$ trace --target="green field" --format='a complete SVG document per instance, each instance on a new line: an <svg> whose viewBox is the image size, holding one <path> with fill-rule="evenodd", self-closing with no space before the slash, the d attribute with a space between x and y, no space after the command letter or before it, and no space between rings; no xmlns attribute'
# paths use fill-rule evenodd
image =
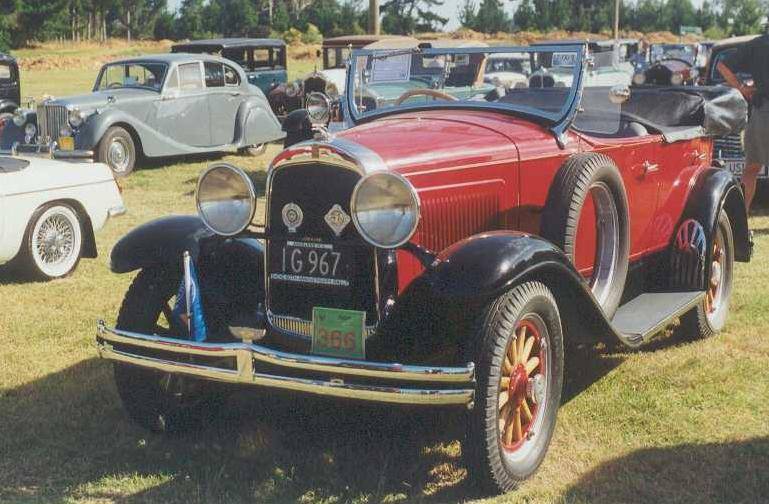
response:
<svg viewBox="0 0 769 504"><path fill-rule="evenodd" d="M193 192L197 174L216 157L157 162L126 179L124 197L130 213L113 221L97 236L100 258L83 261L73 277L50 283L20 283L10 272L0 269L0 502L232 503L237 502L454 502L480 498L467 486L458 440L462 430L462 411L423 411L368 407L338 409L334 403L260 393L239 393L229 401L222 417L204 431L177 438L163 438L146 432L129 423L119 403L108 364L97 359L94 347L95 321L103 317L111 324L133 275L114 276L107 268L109 250L117 239L133 227L162 215L194 212ZM552 447L542 469L517 492L487 502L760 502L769 496L769 280L769 213L761 209L750 223L756 234L756 254L752 264L737 264L731 317L725 331L713 339L686 345L671 336L638 353L611 353L593 348L567 354L567 389ZM64 95L89 89L96 69L73 68L24 74L25 93ZM263 158L224 157L228 161L252 170L263 170L278 148L273 146Z"/></svg>

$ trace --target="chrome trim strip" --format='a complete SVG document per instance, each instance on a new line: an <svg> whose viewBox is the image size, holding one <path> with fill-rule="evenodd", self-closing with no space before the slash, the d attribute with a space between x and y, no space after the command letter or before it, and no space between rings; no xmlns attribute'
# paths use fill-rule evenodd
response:
<svg viewBox="0 0 769 504"><path fill-rule="evenodd" d="M474 365L470 364L463 368L452 368L409 366L292 354L268 349L258 345L242 343L213 344L207 343L192 343L107 328L103 321L99 321L97 349L101 358L169 373L181 374L219 382L245 384L325 396L386 403L432 405L463 405L472 409L474 398ZM183 355L202 355L216 357L232 357L236 359L237 369L228 369L133 354L129 351L114 349L113 343L167 351ZM339 376L346 376L389 379L429 384L441 383L456 384L459 388L448 389L430 388L406 388L387 385L366 385L345 383ZM263 362L287 368L331 373L328 380L265 374L254 369L255 362Z"/></svg>
<svg viewBox="0 0 769 504"><path fill-rule="evenodd" d="M304 336L308 338L312 338L312 321L300 318L274 314L268 310L267 314L268 320L272 326L283 331L286 331L296 335ZM365 326L364 331L365 337L368 338L372 336L376 331L376 326Z"/></svg>

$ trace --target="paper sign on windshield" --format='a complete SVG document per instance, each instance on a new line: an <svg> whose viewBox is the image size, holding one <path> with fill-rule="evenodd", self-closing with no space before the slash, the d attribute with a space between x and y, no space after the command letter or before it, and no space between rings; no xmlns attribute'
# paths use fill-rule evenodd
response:
<svg viewBox="0 0 769 504"><path fill-rule="evenodd" d="M408 81L410 78L411 54L404 54L402 55L390 56L386 58L375 58L372 63L371 75L370 82L399 82Z"/></svg>
<svg viewBox="0 0 769 504"><path fill-rule="evenodd" d="M552 56L552 66L572 67L577 64L577 53L573 52L567 52L563 53L555 52Z"/></svg>

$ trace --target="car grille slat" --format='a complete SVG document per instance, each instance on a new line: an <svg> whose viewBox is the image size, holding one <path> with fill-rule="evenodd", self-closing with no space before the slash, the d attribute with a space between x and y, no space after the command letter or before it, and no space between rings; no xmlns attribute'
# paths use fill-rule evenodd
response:
<svg viewBox="0 0 769 504"><path fill-rule="evenodd" d="M66 106L57 105L42 104L37 107L37 114L39 138L42 143L46 143L52 141L57 141L59 138L59 131L68 124L68 114Z"/></svg>
<svg viewBox="0 0 769 504"><path fill-rule="evenodd" d="M716 138L714 142L714 159L734 159L741 160L745 158L745 155L740 134L736 134L725 137Z"/></svg>

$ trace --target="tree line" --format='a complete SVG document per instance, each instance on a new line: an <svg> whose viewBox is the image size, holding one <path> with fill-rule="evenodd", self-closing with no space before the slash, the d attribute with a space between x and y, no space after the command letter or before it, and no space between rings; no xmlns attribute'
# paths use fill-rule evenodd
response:
<svg viewBox="0 0 769 504"><path fill-rule="evenodd" d="M169 12L166 0L0 0L0 47L20 47L35 41L60 40L104 40L109 37L123 37L131 39L190 39L219 36L283 37L289 41L300 39L306 42L318 42L321 37L365 33L368 16L368 0L183 0L177 12ZM513 15L508 14L501 0L464 0L457 14L462 27L485 33L510 32L525 30L549 31L555 29L574 31L605 32L612 28L614 2L609 0L519 0ZM711 38L759 32L767 10L769 0L706 0L696 9L691 0L622 0L620 27L643 32L658 31L678 32L681 26L698 26ZM449 20L435 12L445 0L381 0L381 26L384 33L405 34L443 29Z"/></svg>

